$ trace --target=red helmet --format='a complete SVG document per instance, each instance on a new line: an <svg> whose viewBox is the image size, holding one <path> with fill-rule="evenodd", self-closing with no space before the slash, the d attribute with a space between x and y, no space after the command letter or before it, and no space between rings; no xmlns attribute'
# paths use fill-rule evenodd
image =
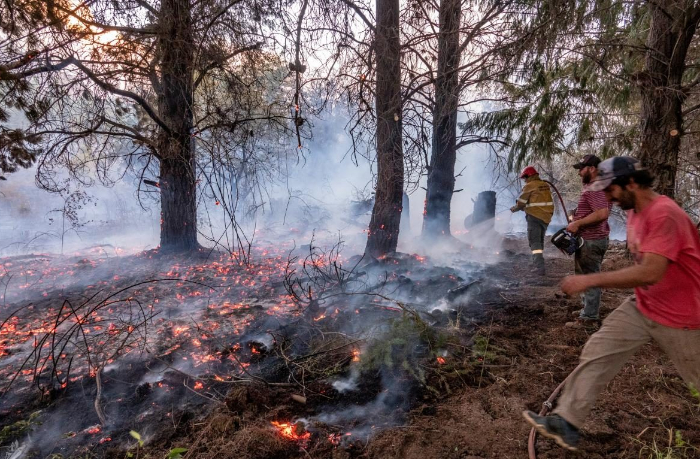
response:
<svg viewBox="0 0 700 459"><path fill-rule="evenodd" d="M520 178L525 178L529 177L533 175L537 175L538 173L534 167L532 166L528 166L526 167L525 167L520 175Z"/></svg>

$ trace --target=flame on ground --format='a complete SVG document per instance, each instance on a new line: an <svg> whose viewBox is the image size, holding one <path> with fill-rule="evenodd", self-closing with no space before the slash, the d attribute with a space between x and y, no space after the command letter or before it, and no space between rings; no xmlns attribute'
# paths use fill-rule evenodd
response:
<svg viewBox="0 0 700 459"><path fill-rule="evenodd" d="M271 421L271 423L278 431L283 437L296 441L307 440L311 437L311 433L303 431L303 428L297 424L287 423L283 422ZM302 432L298 433L301 428Z"/></svg>

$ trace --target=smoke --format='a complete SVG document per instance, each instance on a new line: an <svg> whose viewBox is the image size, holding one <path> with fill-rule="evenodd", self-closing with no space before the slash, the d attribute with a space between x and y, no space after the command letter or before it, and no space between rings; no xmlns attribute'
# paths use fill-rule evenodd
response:
<svg viewBox="0 0 700 459"><path fill-rule="evenodd" d="M62 194L48 192L37 187L34 182L36 170L32 168L11 173L7 181L0 182L0 193L4 195L0 203L0 231L3 235L0 256L6 256L37 252L74 254L87 248L93 248L95 253L101 253L105 256L116 256L128 253L133 253L158 246L159 209L156 202L144 201L144 209L137 200L135 183L128 176L109 187L98 184L86 187L64 177L60 180L66 184L66 191Z"/></svg>
<svg viewBox="0 0 700 459"><path fill-rule="evenodd" d="M338 379L332 383L332 387L340 393L350 392L356 390L358 387L358 380L360 376L360 372L357 365L353 365L351 368L350 373L347 377Z"/></svg>

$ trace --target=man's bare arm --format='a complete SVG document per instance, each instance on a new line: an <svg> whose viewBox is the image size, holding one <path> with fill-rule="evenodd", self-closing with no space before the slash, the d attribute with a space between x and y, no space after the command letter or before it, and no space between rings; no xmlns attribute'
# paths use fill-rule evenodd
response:
<svg viewBox="0 0 700 459"><path fill-rule="evenodd" d="M629 288L652 285L660 281L665 274L670 261L666 258L660 255L652 253L645 253L640 264L612 272L604 272L585 275L569 276L564 279L561 286L563 291L570 295L581 292L593 287L606 288Z"/></svg>
<svg viewBox="0 0 700 459"><path fill-rule="evenodd" d="M580 227L586 227L595 225L608 219L609 215L609 210L606 206L606 208L599 209L585 217L581 219L576 221Z"/></svg>
<svg viewBox="0 0 700 459"><path fill-rule="evenodd" d="M603 208L595 211L583 218L572 222L567 226L567 231L574 233L576 233L582 228L594 225L606 220L609 216L609 208Z"/></svg>

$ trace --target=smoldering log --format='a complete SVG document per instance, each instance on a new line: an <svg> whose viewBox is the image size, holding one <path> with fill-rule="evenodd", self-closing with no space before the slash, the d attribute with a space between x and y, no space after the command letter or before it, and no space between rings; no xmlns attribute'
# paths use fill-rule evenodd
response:
<svg viewBox="0 0 700 459"><path fill-rule="evenodd" d="M462 284L452 289L448 290L446 296L445 296L448 301L453 301L462 295L467 293L472 287L476 286L481 283L481 280L476 280L471 282Z"/></svg>

